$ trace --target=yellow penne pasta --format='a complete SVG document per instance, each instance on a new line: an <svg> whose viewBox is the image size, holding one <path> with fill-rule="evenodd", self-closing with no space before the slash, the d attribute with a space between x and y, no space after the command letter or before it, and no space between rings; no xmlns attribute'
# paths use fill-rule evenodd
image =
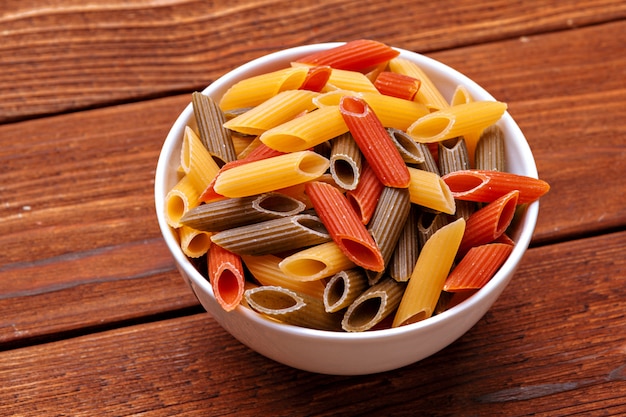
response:
<svg viewBox="0 0 626 417"><path fill-rule="evenodd" d="M318 107L339 106L342 97L347 96L359 96L359 93L353 91L345 90L335 90L322 93L317 96L313 99L314 104Z"/></svg>
<svg viewBox="0 0 626 417"><path fill-rule="evenodd" d="M415 96L414 100L426 105L431 110L439 110L448 107L448 103L439 90L432 81L420 67L415 63L403 58L394 58L389 63L389 69L394 72L410 76L421 81L421 85L420 88Z"/></svg>
<svg viewBox="0 0 626 417"><path fill-rule="evenodd" d="M359 72L336 69L333 69L325 87L323 91L342 90L346 90L358 92L366 92L380 94L376 88L367 76Z"/></svg>
<svg viewBox="0 0 626 417"><path fill-rule="evenodd" d="M279 93L275 96L270 98L257 106L226 122L224 126L229 129L242 133L250 135L259 135L267 130L293 119L300 114L315 109L316 107L312 100L320 93L304 90L288 90Z"/></svg>
<svg viewBox="0 0 626 417"><path fill-rule="evenodd" d="M363 93L359 96L371 107L383 125L385 127L405 130L418 119L428 114L429 110L426 106L420 103L399 98L380 94Z"/></svg>
<svg viewBox="0 0 626 417"><path fill-rule="evenodd" d="M207 253L211 243L210 237L211 233L194 229L186 226L183 226L178 229L180 244L183 251L188 257L197 258Z"/></svg>
<svg viewBox="0 0 626 417"><path fill-rule="evenodd" d="M454 214L456 205L451 192L447 184L442 180L440 176L435 173L414 168L408 167L411 180L408 188L411 202L416 204L449 214Z"/></svg>
<svg viewBox="0 0 626 417"><path fill-rule="evenodd" d="M183 139L181 150L181 166L189 180L200 194L210 184L219 170L219 167L198 136L188 125L185 129Z"/></svg>
<svg viewBox="0 0 626 417"><path fill-rule="evenodd" d="M231 198L255 195L288 187L318 178L329 168L329 159L311 151L300 151L256 161L238 166L222 171L215 181L214 190L220 195Z"/></svg>
<svg viewBox="0 0 626 417"><path fill-rule="evenodd" d="M224 111L241 108L253 107L258 105L282 91L295 89L299 88L302 83L305 79L308 72L308 67L290 67L287 68L247 78L236 83L224 94L219 103L220 108Z"/></svg>
<svg viewBox="0 0 626 417"><path fill-rule="evenodd" d="M171 227L176 228L181 227L180 220L185 213L192 208L198 206L198 199L200 194L187 176L183 176L173 188L168 193L165 198L165 217L167 222Z"/></svg>
<svg viewBox="0 0 626 417"><path fill-rule="evenodd" d="M260 136L260 140L269 147L284 152L295 152L305 150L317 145L342 134L348 131L348 129L339 110L339 106L327 106L282 124L265 132Z"/></svg>
<svg viewBox="0 0 626 417"><path fill-rule="evenodd" d="M501 118L507 107L505 103L494 101L476 101L448 107L431 113L420 118L407 128L407 133L418 142L425 143L430 143L465 135L466 134L481 131Z"/></svg>
<svg viewBox="0 0 626 417"><path fill-rule="evenodd" d="M428 107L420 103L377 93L365 92L360 93L346 90L337 90L324 93L316 97L313 101L319 107L338 106L343 96L356 96L361 98L372 108L384 127L400 129L404 131L413 123L421 117L429 113Z"/></svg>
<svg viewBox="0 0 626 417"><path fill-rule="evenodd" d="M306 282L294 280L289 277L279 268L279 263L283 259L273 255L253 256L245 255L241 258L248 269L253 276L261 285L268 286L280 286L297 292L306 294L321 299L323 298L325 287L322 281L312 281Z"/></svg>
<svg viewBox="0 0 626 417"><path fill-rule="evenodd" d="M446 279L450 271L465 229L465 221L461 218L439 229L426 243L421 251L393 321L392 328L416 322L431 317L436 305Z"/></svg>
<svg viewBox="0 0 626 417"><path fill-rule="evenodd" d="M475 150L483 128L479 130L474 132L468 132L463 135L465 140L469 158L470 165L473 167L475 166L474 159L475 161ZM454 92L450 103L452 106L473 102L474 100L470 93L464 85L458 85Z"/></svg>
<svg viewBox="0 0 626 417"><path fill-rule="evenodd" d="M289 277L295 280L302 281L313 281L332 276L341 271L356 267L355 264L350 260L347 257L335 242L331 241L302 250L283 259L279 264L280 269Z"/></svg>

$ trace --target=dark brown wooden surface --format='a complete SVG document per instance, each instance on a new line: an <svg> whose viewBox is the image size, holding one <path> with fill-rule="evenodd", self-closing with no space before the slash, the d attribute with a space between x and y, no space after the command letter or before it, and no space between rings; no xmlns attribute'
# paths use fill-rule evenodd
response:
<svg viewBox="0 0 626 417"><path fill-rule="evenodd" d="M317 1L111 1L91 3L75 0L41 2L9 0L0 5L0 178L0 415L368 415L626 415L626 208L626 56L626 5L623 1L523 2ZM203 311L178 274L158 232L152 196L154 171L160 147L175 118L188 102L191 93L249 59L290 45L368 37L429 55L467 74L504 102L528 138L541 175L553 188L542 200L534 241L511 285L484 318L460 340L430 358L397 371L362 377L330 377L294 370L268 360L236 342Z"/></svg>

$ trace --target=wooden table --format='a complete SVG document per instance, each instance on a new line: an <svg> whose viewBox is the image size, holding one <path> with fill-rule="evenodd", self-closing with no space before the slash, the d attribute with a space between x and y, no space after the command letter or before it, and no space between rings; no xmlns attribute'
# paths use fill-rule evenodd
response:
<svg viewBox="0 0 626 417"><path fill-rule="evenodd" d="M148 0L85 2L78 0L5 0L0 7L0 358L0 415L36 416L169 415L203 416L388 415L626 415L626 186L626 3L620 0L508 2L503 0L430 2L407 0L230 1ZM204 311L180 277L159 234L153 204L153 172L165 135L193 92L204 87L226 71L263 54L294 45L360 38L374 39L431 56L463 72L506 103L530 142L541 175L553 188L543 199L533 243L513 281L487 315L467 334L436 355L396 371L360 377L334 377L295 370L266 359L238 343Z"/></svg>

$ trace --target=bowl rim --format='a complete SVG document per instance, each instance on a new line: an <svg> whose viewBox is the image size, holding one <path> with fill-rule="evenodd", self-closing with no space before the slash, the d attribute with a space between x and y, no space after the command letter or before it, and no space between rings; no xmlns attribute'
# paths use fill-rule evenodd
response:
<svg viewBox="0 0 626 417"><path fill-rule="evenodd" d="M241 314L245 320L249 320L262 327L266 327L300 336L347 342L358 342L400 337L437 326L442 322L459 318L480 306L485 298L494 295L496 299L508 284L530 243L538 218L539 200L527 205L518 225L520 232L512 252L500 269L484 287L458 304L434 316L419 322L395 328L378 329L361 332L349 332L318 330L269 320L251 309L242 305L237 306L230 314ZM203 277L184 254L172 228L167 223L164 213L164 203L166 194L164 180L172 167L170 162L179 146L185 126L193 115L192 103L190 101L177 118L164 141L159 156L155 173L154 195L158 223L163 237L175 261L178 268L182 268L195 285L215 299L212 288L208 280ZM215 94L240 79L250 76L248 72L263 67L284 67L285 62L295 57L341 45L346 42L329 42L299 46L273 52L247 62L223 75L206 87L202 93ZM481 91L482 99L495 100L486 90L471 79L448 65L420 53L394 47L401 56L420 63L426 73L439 72L457 79L471 91ZM538 178L537 167L529 145L523 133L507 110L498 123L503 123L516 131L523 141L519 144L527 175Z"/></svg>

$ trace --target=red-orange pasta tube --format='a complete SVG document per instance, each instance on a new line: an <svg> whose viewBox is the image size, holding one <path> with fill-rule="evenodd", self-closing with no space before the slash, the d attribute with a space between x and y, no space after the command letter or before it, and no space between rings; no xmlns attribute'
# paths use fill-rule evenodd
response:
<svg viewBox="0 0 626 417"><path fill-rule="evenodd" d="M319 92L323 89L331 75L332 71L332 67L324 65L326 66L316 66L309 68L307 75L303 83L299 89L303 90L307 90L315 92Z"/></svg>
<svg viewBox="0 0 626 417"><path fill-rule="evenodd" d="M474 213L467 219L465 231L459 249L457 258L465 254L470 248L492 242L501 236L506 230L512 221L518 201L519 191L513 190L482 208Z"/></svg>
<svg viewBox="0 0 626 417"><path fill-rule="evenodd" d="M407 75L388 71L384 71L379 73L374 81L374 85L381 94L387 95L412 101L418 91L421 84L420 80Z"/></svg>
<svg viewBox="0 0 626 417"><path fill-rule="evenodd" d="M363 224L368 224L375 210L382 191L385 187L380 181L369 165L366 162L363 166L358 185L354 190L347 191L346 196L349 203L360 218Z"/></svg>
<svg viewBox="0 0 626 417"><path fill-rule="evenodd" d="M326 227L327 231L349 260L366 269L381 272L384 268L384 260L380 250L372 237L369 233L340 190L329 184L317 181L306 183L305 190L316 212Z"/></svg>
<svg viewBox="0 0 626 417"><path fill-rule="evenodd" d="M383 184L390 187L407 188L411 180L409 172L403 159L386 130L369 105L361 98L350 96L343 96L340 102L339 108L342 116L366 160Z"/></svg>
<svg viewBox="0 0 626 417"><path fill-rule="evenodd" d="M508 193L513 190L519 190L518 204L530 203L537 200L549 191L550 187L548 183L542 180L531 177L519 175L507 172L503 172L488 170L462 170L452 172L442 177L443 181L448 185L452 194L455 199L479 202L490 202Z"/></svg>
<svg viewBox="0 0 626 417"><path fill-rule="evenodd" d="M348 42L342 45L326 50L310 54L299 59L295 62L319 66L327 65L334 68L353 71L361 71L365 70L394 58L399 55L399 52L384 44L376 41L363 39Z"/></svg>
<svg viewBox="0 0 626 417"><path fill-rule="evenodd" d="M508 244L500 243L491 243L471 248L449 275L444 284L443 291L454 292L480 289L492 278L511 253L513 246Z"/></svg>
<svg viewBox="0 0 626 417"><path fill-rule="evenodd" d="M233 310L240 302L243 296L245 283L243 265L240 257L224 249L217 245L211 245L208 252L208 270L209 280L212 286L215 297L219 304L227 311Z"/></svg>

